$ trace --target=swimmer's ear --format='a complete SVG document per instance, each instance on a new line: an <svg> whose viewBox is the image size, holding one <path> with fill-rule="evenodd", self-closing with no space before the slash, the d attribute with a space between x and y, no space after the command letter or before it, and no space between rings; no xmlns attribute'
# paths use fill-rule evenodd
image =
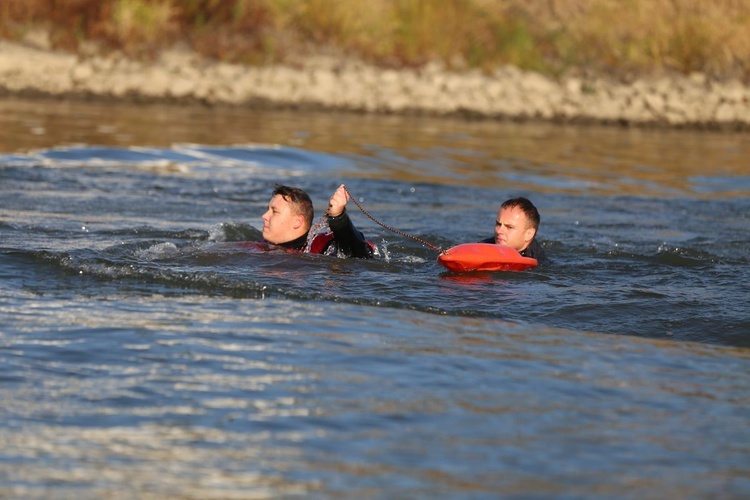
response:
<svg viewBox="0 0 750 500"><path fill-rule="evenodd" d="M524 234L524 238L526 242L530 242L534 237L536 233L536 229L532 227L526 229Z"/></svg>
<svg viewBox="0 0 750 500"><path fill-rule="evenodd" d="M302 228L305 223L305 219L303 215L299 214L293 217L293 228L296 230Z"/></svg>

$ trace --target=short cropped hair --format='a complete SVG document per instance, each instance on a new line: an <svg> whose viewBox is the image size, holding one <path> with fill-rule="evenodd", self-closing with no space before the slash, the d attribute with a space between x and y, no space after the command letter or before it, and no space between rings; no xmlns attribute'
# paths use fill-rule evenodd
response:
<svg viewBox="0 0 750 500"><path fill-rule="evenodd" d="M517 207L523 212L531 223L533 228L537 231L540 224L540 216L538 211L531 201L523 197L517 197L505 201L500 207L509 209Z"/></svg>
<svg viewBox="0 0 750 500"><path fill-rule="evenodd" d="M303 215L308 227L312 226L314 215L314 211L312 201L308 194L304 190L294 187L277 184L276 183L272 196L281 195L284 200L291 204L295 214Z"/></svg>

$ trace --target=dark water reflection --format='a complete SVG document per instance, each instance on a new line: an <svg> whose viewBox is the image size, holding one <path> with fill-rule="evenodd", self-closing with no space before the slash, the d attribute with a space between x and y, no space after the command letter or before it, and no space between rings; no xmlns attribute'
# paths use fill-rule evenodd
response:
<svg viewBox="0 0 750 500"><path fill-rule="evenodd" d="M499 496L747 497L748 493L750 375L750 237L749 142L746 135L428 119L179 107L0 100L0 398L0 496L115 498L427 497L492 498ZM434 251L378 226L352 207L352 217L381 251L379 259L362 261L251 252L237 242L259 240L259 223L275 181L303 186L319 208L340 182L345 182L371 213L391 225L443 247L489 236L498 203L517 194L531 197L542 211L541 240L553 262L530 272L450 274L436 264Z"/></svg>

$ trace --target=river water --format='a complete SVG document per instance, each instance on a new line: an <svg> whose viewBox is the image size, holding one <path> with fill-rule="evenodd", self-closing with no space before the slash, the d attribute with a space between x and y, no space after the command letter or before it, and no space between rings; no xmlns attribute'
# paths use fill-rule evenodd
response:
<svg viewBox="0 0 750 500"><path fill-rule="evenodd" d="M305 496L322 498L665 497L746 498L750 493L750 145L748 134L335 114L157 105L150 106L4 99L0 109L0 496L43 498L271 498ZM350 216L381 252L373 261L255 251L239 242L260 240L261 217L277 181L307 189L321 214L334 189L342 182L377 220L442 248L491 236L498 204L511 196L529 196L542 213L539 235L551 262L530 271L452 274L437 264L435 250L381 227L350 205Z"/></svg>

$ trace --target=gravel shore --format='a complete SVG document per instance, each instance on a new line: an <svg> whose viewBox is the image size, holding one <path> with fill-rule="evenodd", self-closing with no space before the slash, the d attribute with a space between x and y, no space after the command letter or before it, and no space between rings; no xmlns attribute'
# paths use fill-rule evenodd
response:
<svg viewBox="0 0 750 500"><path fill-rule="evenodd" d="M367 113L458 115L489 119L546 120L567 123L602 123L639 126L684 127L729 130L750 130L750 88L739 81L711 81L702 74L641 78L627 84L601 77L551 79L540 74L506 66L488 75L477 71L451 72L435 64L416 70L383 69L358 62L320 56L306 59L296 64L254 67L208 61L190 53L176 50L164 52L155 62L142 62L116 56L90 57L52 51L30 45L0 41L0 95L126 100L136 102L197 102L213 105L223 105L334 110Z"/></svg>

